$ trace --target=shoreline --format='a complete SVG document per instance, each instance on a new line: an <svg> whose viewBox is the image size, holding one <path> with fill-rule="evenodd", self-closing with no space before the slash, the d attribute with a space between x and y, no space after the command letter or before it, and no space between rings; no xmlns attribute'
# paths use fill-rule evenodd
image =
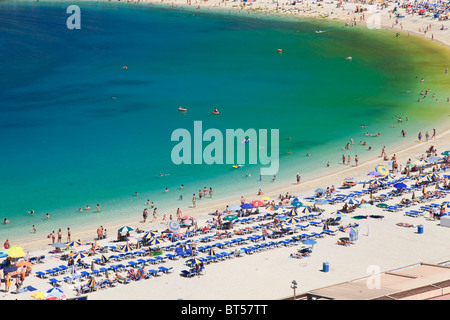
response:
<svg viewBox="0 0 450 320"><path fill-rule="evenodd" d="M313 189L307 185L325 187L320 182L326 178L332 179L347 174L353 173L355 168L353 167L342 169L341 167L329 168L324 168L318 171L318 177L304 181L299 185L285 181L278 182L275 186L263 191L267 194L276 195L294 191L303 192L307 192L307 188ZM168 9L180 10L180 7L173 8L173 5L180 6L184 9L195 10L195 5L200 5L200 13L204 8L211 9L216 9L223 12L224 10L247 11L254 10L258 2L252 3L252 7L240 8L235 8L236 4L228 2L223 2L224 6L220 6L221 2L213 1L206 2L200 1L194 1L191 6L183 5L181 0L172 1L169 3L162 2L155 5ZM215 199L206 205L202 201L198 201L198 207L194 209L191 207L182 211L203 220L208 220L208 213L218 210L223 210L228 205L239 203L239 199L235 196L227 196L220 199ZM275 13L263 9L262 13L281 18L286 16L303 19L321 20L347 22L360 13L345 17L337 13L337 17L330 15L325 18L319 13L315 15L302 14L298 8L298 14L292 14L291 12ZM134 225L145 228L152 228L156 226L148 222L144 224L137 222L135 218L140 217L140 213L137 213L134 219L130 218L125 218L110 224L103 222L98 223L108 230L116 230L120 227L127 224ZM47 248L50 239L43 236L42 239L21 240L14 243L33 250L43 250ZM72 237L84 241L90 241L96 233L96 226L90 224L86 229L81 230L81 227L71 228L72 233ZM404 153L419 146L416 142L412 141L403 146L390 150L388 145L388 155ZM442 120L442 125L445 131L437 136L442 138L450 134L450 126L448 119ZM377 162L385 162L374 154L369 160L359 166L358 168ZM255 188L253 195L247 192L243 193L244 198L253 200L262 198L255 195L257 191ZM147 0L137 2L133 1L121 2L124 4L145 4L153 5L153 1ZM425 39L430 40L429 38L415 31L406 29L401 30L410 32ZM382 23L380 26L388 30L398 30L395 28ZM450 48L450 41L443 39L441 43ZM104 216L92 218L96 220L106 218L107 213L99 213ZM275 4L261 3L261 7ZM349 5L355 6L357 4L347 2L346 6ZM331 4L327 2L328 8L330 10ZM109 1L100 1L104 3L112 3ZM80 1L93 2L89 0L82 0ZM109 236L115 237L114 233ZM379 152L377 149L372 152ZM172 5L172 9L167 7ZM160 227L160 222L156 225ZM97 214L93 212L89 214ZM157 220L161 220L160 216ZM167 208L167 211L172 208Z"/></svg>

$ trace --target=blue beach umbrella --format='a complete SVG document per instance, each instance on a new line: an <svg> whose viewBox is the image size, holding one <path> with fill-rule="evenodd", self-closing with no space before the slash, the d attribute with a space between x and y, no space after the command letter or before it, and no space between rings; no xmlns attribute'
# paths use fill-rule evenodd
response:
<svg viewBox="0 0 450 320"><path fill-rule="evenodd" d="M402 183L398 183L394 184L394 187L398 189L404 189L408 186L406 184Z"/></svg>
<svg viewBox="0 0 450 320"><path fill-rule="evenodd" d="M240 206L242 209L251 209L255 207L251 204L249 203L245 203Z"/></svg>
<svg viewBox="0 0 450 320"><path fill-rule="evenodd" d="M230 211L238 211L242 208L238 205L231 205L233 206L229 206L228 209Z"/></svg>
<svg viewBox="0 0 450 320"><path fill-rule="evenodd" d="M353 198L348 198L343 201L349 204L359 204L359 201Z"/></svg>
<svg viewBox="0 0 450 320"><path fill-rule="evenodd" d="M307 245L313 245L318 243L314 240L312 239L307 239L303 241L302 240L302 244Z"/></svg>
<svg viewBox="0 0 450 320"><path fill-rule="evenodd" d="M316 204L321 205L329 204L330 202L328 200L324 199L316 199L315 202Z"/></svg>
<svg viewBox="0 0 450 320"><path fill-rule="evenodd" d="M441 160L441 158L437 156L432 156L426 159L428 160L426 161L434 163L440 160Z"/></svg>
<svg viewBox="0 0 450 320"><path fill-rule="evenodd" d="M82 245L82 243L77 241L73 241L69 243L68 242L67 246L72 247L76 247Z"/></svg>
<svg viewBox="0 0 450 320"><path fill-rule="evenodd" d="M370 171L368 174L368 175L373 176L381 176L381 174L379 172L375 171Z"/></svg>
<svg viewBox="0 0 450 320"><path fill-rule="evenodd" d="M171 220L167 222L167 228L171 231L177 233L178 233L180 229L180 225L177 221Z"/></svg>
<svg viewBox="0 0 450 320"><path fill-rule="evenodd" d="M314 191L316 193L325 193L326 191L326 190L322 188L319 188Z"/></svg>

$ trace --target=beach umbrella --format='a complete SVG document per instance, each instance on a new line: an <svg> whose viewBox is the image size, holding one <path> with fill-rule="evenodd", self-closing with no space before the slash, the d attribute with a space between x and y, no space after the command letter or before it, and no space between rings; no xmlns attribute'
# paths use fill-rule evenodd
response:
<svg viewBox="0 0 450 320"><path fill-rule="evenodd" d="M383 184L382 183L380 180L373 180L369 181L369 183L375 186L379 186Z"/></svg>
<svg viewBox="0 0 450 320"><path fill-rule="evenodd" d="M14 258L20 258L26 256L26 253L22 250L16 249L12 249L7 253L9 257Z"/></svg>
<svg viewBox="0 0 450 320"><path fill-rule="evenodd" d="M82 245L82 243L77 241L73 241L69 243L68 242L67 246L72 247L78 247L78 246Z"/></svg>
<svg viewBox="0 0 450 320"><path fill-rule="evenodd" d="M213 256L217 255L216 254L215 250L213 249L215 248L210 248L208 251L208 255Z"/></svg>
<svg viewBox="0 0 450 320"><path fill-rule="evenodd" d="M268 201L272 198L268 197L263 197L262 200L264 201Z"/></svg>
<svg viewBox="0 0 450 320"><path fill-rule="evenodd" d="M256 200L250 203L255 207L264 206L265 204L264 202L259 200Z"/></svg>
<svg viewBox="0 0 450 320"><path fill-rule="evenodd" d="M167 222L167 228L171 231L176 233L179 232L180 228L180 224L176 221L175 220L171 220Z"/></svg>
<svg viewBox="0 0 450 320"><path fill-rule="evenodd" d="M419 166L425 166L431 164L426 160L422 159L420 160L419 160L413 163L416 165Z"/></svg>
<svg viewBox="0 0 450 320"><path fill-rule="evenodd" d="M65 298L66 297L64 293L63 289L62 289L58 287L55 287L50 289L44 294L47 300L61 300Z"/></svg>
<svg viewBox="0 0 450 320"><path fill-rule="evenodd" d="M197 258L193 258L188 260L184 263L188 265L196 264L200 264L203 262Z"/></svg>
<svg viewBox="0 0 450 320"><path fill-rule="evenodd" d="M274 206L269 206L265 208L270 211L274 211L278 210L278 207Z"/></svg>
<svg viewBox="0 0 450 320"><path fill-rule="evenodd" d="M0 259L8 257L9 256L5 253L0 252Z"/></svg>
<svg viewBox="0 0 450 320"><path fill-rule="evenodd" d="M394 187L398 189L404 189L408 186L406 184L402 183L398 183L394 184Z"/></svg>
<svg viewBox="0 0 450 320"><path fill-rule="evenodd" d="M88 254L83 252L80 252L76 253L73 257L74 260L82 259L88 256Z"/></svg>
<svg viewBox="0 0 450 320"><path fill-rule="evenodd" d="M315 203L319 205L323 205L331 203L327 200L325 199L315 199Z"/></svg>
<svg viewBox="0 0 450 320"><path fill-rule="evenodd" d="M384 203L379 203L381 204L377 204L376 207L383 208L387 208L388 206L388 205Z"/></svg>
<svg viewBox="0 0 450 320"><path fill-rule="evenodd" d="M316 193L325 193L326 191L326 190L322 188L319 188L314 191Z"/></svg>
<svg viewBox="0 0 450 320"><path fill-rule="evenodd" d="M191 216L184 216L179 219L183 220L193 220L195 219Z"/></svg>
<svg viewBox="0 0 450 320"><path fill-rule="evenodd" d="M120 234L126 233L130 231L132 231L135 229L132 227L128 226L124 226L120 228L119 227L118 232L122 233Z"/></svg>
<svg viewBox="0 0 450 320"><path fill-rule="evenodd" d="M376 171L370 171L368 174L368 175L373 176L381 176L381 173L380 173Z"/></svg>
<svg viewBox="0 0 450 320"><path fill-rule="evenodd" d="M359 201L354 198L348 198L343 201L349 204L359 204Z"/></svg>
<svg viewBox="0 0 450 320"><path fill-rule="evenodd" d="M353 230L353 232L357 232L357 229L356 229L352 227L347 227L349 228L345 228L344 231L346 233L351 233Z"/></svg>
<svg viewBox="0 0 450 320"><path fill-rule="evenodd" d="M4 268L3 269L4 274L12 273L13 272L17 271L18 267L13 265L9 265L11 266L8 266Z"/></svg>
<svg viewBox="0 0 450 320"><path fill-rule="evenodd" d="M284 222L291 224L295 223L299 223L301 220L297 218L293 217L291 217L285 220L287 221Z"/></svg>
<svg viewBox="0 0 450 320"><path fill-rule="evenodd" d="M57 243L52 244L53 247L63 249L61 248L65 248L68 246L64 243L60 242L55 242Z"/></svg>
<svg viewBox="0 0 450 320"><path fill-rule="evenodd" d="M133 250L129 244L128 243L119 249L121 250L121 251L125 253L130 252Z"/></svg>
<svg viewBox="0 0 450 320"><path fill-rule="evenodd" d="M157 231L150 231L146 233L143 237L145 239L149 239L156 236L157 235Z"/></svg>
<svg viewBox="0 0 450 320"><path fill-rule="evenodd" d="M303 205L302 202L296 201L295 201L291 203L291 206L295 207L296 208L297 208Z"/></svg>
<svg viewBox="0 0 450 320"><path fill-rule="evenodd" d="M237 216L232 214L229 214L225 216L225 218L224 216L222 220L225 221L233 221L239 218Z"/></svg>
<svg viewBox="0 0 450 320"><path fill-rule="evenodd" d="M287 214L290 216L297 216L298 215L296 209L291 209L293 210L290 210Z"/></svg>
<svg viewBox="0 0 450 320"><path fill-rule="evenodd" d="M27 261L21 261L17 263L16 266L17 267L31 267L34 265L31 262Z"/></svg>
<svg viewBox="0 0 450 320"><path fill-rule="evenodd" d="M104 264L108 262L109 260L109 258L103 255L101 257L101 262Z"/></svg>
<svg viewBox="0 0 450 320"><path fill-rule="evenodd" d="M449 150L442 152L441 155L448 156L450 155L450 150Z"/></svg>
<svg viewBox="0 0 450 320"><path fill-rule="evenodd" d="M19 246L12 246L8 249L13 250L23 250L23 248Z"/></svg>
<svg viewBox="0 0 450 320"><path fill-rule="evenodd" d="M306 245L313 245L318 243L314 240L312 239L307 239L301 242L303 243L301 244Z"/></svg>
<svg viewBox="0 0 450 320"><path fill-rule="evenodd" d="M301 212L307 214L309 214L313 212L309 207L305 207Z"/></svg>
<svg viewBox="0 0 450 320"><path fill-rule="evenodd" d="M33 297L34 299L41 300L45 300L46 298L46 297L42 291L39 291L34 293L30 296Z"/></svg>
<svg viewBox="0 0 450 320"><path fill-rule="evenodd" d="M92 288L96 286L96 282L94 277L91 277L87 284L90 288Z"/></svg>
<svg viewBox="0 0 450 320"><path fill-rule="evenodd" d="M364 203L359 206L361 208L369 208L374 207L370 204L368 203Z"/></svg>
<svg viewBox="0 0 450 320"><path fill-rule="evenodd" d="M380 174L384 176L389 174L389 170L383 165L379 165L375 167L375 171L379 172Z"/></svg>
<svg viewBox="0 0 450 320"><path fill-rule="evenodd" d="M151 238L148 242L149 245L157 245L163 242L162 241L162 240L159 239L155 237L153 238Z"/></svg>
<svg viewBox="0 0 450 320"><path fill-rule="evenodd" d="M242 209L251 209L255 207L251 204L249 203L245 203L240 206Z"/></svg>
<svg viewBox="0 0 450 320"><path fill-rule="evenodd" d="M437 156L432 156L426 159L428 160L426 161L434 163L440 160L441 160L441 158Z"/></svg>
<svg viewBox="0 0 450 320"><path fill-rule="evenodd" d="M238 205L231 205L233 206L229 206L228 209L230 211L238 211L242 208Z"/></svg>

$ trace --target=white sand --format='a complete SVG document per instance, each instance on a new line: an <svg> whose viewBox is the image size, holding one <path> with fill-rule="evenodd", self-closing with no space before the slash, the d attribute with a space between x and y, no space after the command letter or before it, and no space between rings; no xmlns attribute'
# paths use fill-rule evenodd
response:
<svg viewBox="0 0 450 320"><path fill-rule="evenodd" d="M359 239L354 246L345 247L335 244L338 238L347 234L342 233L317 240L312 256L301 260L289 258L289 254L295 252L299 247L282 247L213 264L206 265L206 275L189 279L184 278L179 275L180 270L187 268L183 265L184 259L166 262L164 266L174 266L174 272L157 278L148 279L95 292L89 294L89 299L276 299L292 295L291 281L295 279L299 284L298 293L368 275L367 268L373 265L378 266L380 271L386 270L422 261L432 263L450 260L450 253L447 242L450 237L450 229L439 226L439 222L420 218L404 217L403 212L389 213L377 208L356 210L356 214L377 214L386 216L384 220L354 220L349 217L343 218L343 224L358 222L360 231ZM355 167L344 167L341 171L310 181L303 182L299 185L280 186L280 190L264 195L271 197L288 192L302 197L311 196L317 187L340 186L345 177L351 176L360 181L368 180L367 172L373 170L376 165L386 163L376 156L381 152L376 149L374 159ZM439 134L435 141L419 144L409 137L401 150L387 150L389 156L396 153L400 164L405 164L408 159L417 160L431 144L437 147L438 153L450 149L450 130ZM335 9L335 4L321 2L323 7L315 7L305 3L294 6L298 14L305 17L319 17L327 14L329 19L339 19L345 21L351 21L353 14ZM46 254L47 262L33 267L33 272L40 271L63 264L57 257L50 254L49 239L38 238L32 243L15 243L11 245L22 245L31 256ZM206 199L199 201L196 209L191 208L182 212L196 217L200 226L204 225L206 220L212 218L207 213L226 208L226 204L238 204L240 199L227 199L223 201ZM448 45L450 33L437 31L442 23L434 22L427 18L407 17L401 21L405 31L415 32L431 23L435 41L439 40ZM192 1L191 6L200 5L200 10L205 10L209 7L230 9L237 4L209 0L208 2ZM85 231L73 231L71 240L93 241L96 226L88 226ZM145 230L164 228L160 222L141 224L134 218L127 218L122 222ZM31 285L42 291L52 288L48 281L32 276L26 278L24 285ZM405 228L396 226L397 221L424 225L424 234L416 234L417 228ZM31 299L31 293L14 294L10 293L0 293L3 299ZM381 16L381 25L390 27L394 21L384 9ZM115 233L111 232L121 225L110 225L106 222L102 225L109 230L109 238L115 238ZM268 12L274 12L277 4L265 3L259 6ZM343 205L325 205L325 217ZM62 284L68 297L74 297L73 286ZM257 199L255 189L243 195L248 200ZM330 272L324 273L320 271L324 261L330 262ZM291 6L281 6L279 13L289 13ZM169 5L186 5L185 1L171 1ZM109 239L98 241L99 245L109 245ZM345 8L354 8L356 4L345 4ZM259 5L254 3L250 6L254 9ZM397 203L399 199L387 202ZM306 233L314 231L313 226ZM85 262L90 262L91 258L86 258ZM360 14L356 15L358 24ZM432 36L429 31L425 37ZM355 190L362 187L358 185Z"/></svg>

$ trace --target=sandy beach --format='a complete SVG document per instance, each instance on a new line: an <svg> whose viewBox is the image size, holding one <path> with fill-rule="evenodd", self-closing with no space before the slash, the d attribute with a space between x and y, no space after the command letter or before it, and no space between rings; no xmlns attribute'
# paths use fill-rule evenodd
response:
<svg viewBox="0 0 450 320"><path fill-rule="evenodd" d="M259 299L282 299L292 295L291 282L295 279L299 284L298 293L368 275L368 267L377 266L382 271L420 262L437 263L450 260L450 253L447 241L450 229L439 225L439 221L427 219L428 215L416 218L404 216L405 209L397 212L390 212L375 207L366 209L358 208L354 213L342 218L342 225L358 222L359 238L354 245L347 247L335 244L338 239L347 235L342 232L317 239L310 257L299 259L291 258L290 254L297 252L299 246L283 246L206 265L204 274L190 278L180 277L180 271L188 269L184 262L188 259L168 260L158 265L147 265L146 270L160 266L172 267L174 272L95 291L87 295L89 300L163 299L167 300L186 299L198 300ZM168 7L197 7L201 10L217 9L242 14L247 10L275 15L284 14L309 18L335 20L350 24L355 21L358 27L367 27L368 12L354 13L356 6L369 9L369 4L345 3L338 9L335 1L315 3L304 1L294 6L266 1L258 1L247 4L245 8L234 2L208 1L192 1L188 6L184 0L175 1L147 2ZM322 171L322 175L314 179L296 184L294 175L290 185L275 184L270 191L264 190L266 196L277 201L278 195L288 193L302 199L312 196L316 188L340 187L345 178L352 177L360 183L371 179L367 174L380 164L390 167L380 156L382 150L374 150L371 160L351 166L345 165L332 172ZM432 20L428 17L407 16L399 22L390 11L394 7L391 3L389 8L379 9L379 27L419 35L446 46L450 46L450 32L438 29L445 23L447 27L450 22ZM46 255L46 263L33 265L31 276L25 277L24 286L32 286L39 291L46 291L52 287L48 280L37 277L34 273L68 263L59 259L61 254L51 254L51 239L38 234L34 242L11 243L24 248L30 257ZM410 158L414 163L433 145L439 154L450 149L450 129L437 133L436 139L419 143L414 132L409 134L401 148L390 150L388 145L386 151L389 158L396 154L398 163L404 166ZM140 223L140 216L126 217L119 223L109 224L106 216L97 222L109 231L107 239L97 241L98 246L116 245L116 230L125 224L146 231L167 229L160 215L155 222ZM183 214L195 217L199 226L205 226L212 217L211 212L224 210L226 205L240 205L240 198L231 197L224 200L204 199L197 202L197 207L183 210ZM72 239L87 243L95 241L97 225L91 225L82 230L72 229ZM10 292L0 291L3 300L32 300L31 292L14 293L14 280ZM61 281L60 285L69 299L76 296L75 288L79 283L71 284L65 283L62 278L69 274L54 276ZM321 219L333 217L330 213L342 208L343 203L321 206L324 210ZM350 217L357 215L384 215L383 219L354 220ZM258 190L250 190L242 195L249 202L264 197L256 195ZM417 227L408 228L397 226L401 222L424 226L424 234L417 234ZM134 244L142 235L132 231L129 243ZM337 190L343 193L363 190L361 183L348 190ZM321 272L322 265L325 261L330 263L330 273ZM89 265L94 258L100 258L102 254L98 253L84 259ZM311 226L305 233L318 232L323 228ZM192 238L200 247L203 234ZM398 203L401 198L394 198L387 201L389 205ZM77 248L78 252L92 246L88 244ZM450 128L449 117L443 121L446 128ZM448 197L429 202L450 201ZM231 252L237 248L231 247L222 251ZM369 200L368 194L359 199ZM237 224L234 229L239 229L243 225ZM135 261L138 257L121 262ZM63 229L63 242L67 236ZM394 173L396 179L402 174ZM262 214L268 212L263 208ZM259 224L254 222L250 226Z"/></svg>

